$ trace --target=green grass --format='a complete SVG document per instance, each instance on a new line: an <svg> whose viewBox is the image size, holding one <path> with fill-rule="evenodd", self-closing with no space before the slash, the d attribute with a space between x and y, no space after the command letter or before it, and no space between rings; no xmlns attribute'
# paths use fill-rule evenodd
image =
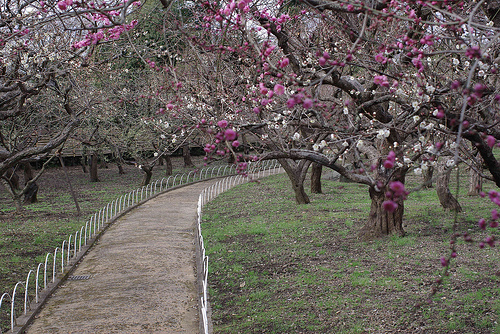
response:
<svg viewBox="0 0 500 334"><path fill-rule="evenodd" d="M209 272L210 293L215 333L384 333L396 331L407 333L499 333L500 287L500 263L498 249L480 249L475 245L459 242L458 250L459 255L453 264L442 290L428 303L433 283L442 270L438 259L448 252L448 244L453 232L454 214L441 209L434 189L423 190L410 196L405 205L405 237L390 237L366 242L358 239L358 232L368 217L370 202L366 186L328 181L323 182L323 194L311 194L312 203L308 205L296 205L286 175L268 177L259 183L251 183L239 186L219 196L205 207L202 227L207 254L210 258ZM471 233L476 240L485 237L476 224L478 217L487 216L492 207L485 199L467 196L462 186L459 192L464 212L458 215L458 231ZM416 180L409 176L408 185L416 184Z"/></svg>

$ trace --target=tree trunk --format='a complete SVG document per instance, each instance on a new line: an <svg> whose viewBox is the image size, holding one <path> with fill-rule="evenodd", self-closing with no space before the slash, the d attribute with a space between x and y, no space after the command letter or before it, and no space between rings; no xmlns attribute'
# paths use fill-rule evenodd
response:
<svg viewBox="0 0 500 334"><path fill-rule="evenodd" d="M87 161L87 157L84 155L83 154L80 160L81 165L83 173L87 173L87 167L86 169Z"/></svg>
<svg viewBox="0 0 500 334"><path fill-rule="evenodd" d="M311 173L311 193L315 193L320 194L322 193L321 181L322 171L322 165L320 164L314 163L312 164Z"/></svg>
<svg viewBox="0 0 500 334"><path fill-rule="evenodd" d="M285 170L292 184L292 188L294 192L297 205L298 204L309 204L310 200L304 189L304 183L308 168L311 162L310 161L302 160L297 163L295 161L287 159L278 159L281 164Z"/></svg>
<svg viewBox="0 0 500 334"><path fill-rule="evenodd" d="M191 159L190 151L189 146L188 144L184 144L182 147L184 163L184 167L194 167L194 165Z"/></svg>
<svg viewBox="0 0 500 334"><path fill-rule="evenodd" d="M100 181L98 177L98 161L97 156L98 158L97 152L92 152L90 159L90 182L98 182Z"/></svg>
<svg viewBox="0 0 500 334"><path fill-rule="evenodd" d="M482 178L478 172L476 172L473 168L469 168L469 186L468 195L471 196L479 196L479 195L482 190L482 186L483 182ZM480 172L482 168L482 161L480 156L478 156L478 164L477 162L476 167Z"/></svg>
<svg viewBox="0 0 500 334"><path fill-rule="evenodd" d="M69 188L77 210L77 216L79 216L81 215L81 211L77 198L76 194L72 186L70 177L69 177L66 166L65 166L63 158L59 155L59 160L64 172L66 180L68 184Z"/></svg>
<svg viewBox="0 0 500 334"><path fill-rule="evenodd" d="M436 182L436 189L439 200L441 204L444 209L459 212L463 211L459 203L456 199L451 193L449 189L449 182L452 169L447 169L443 163L438 166L438 174Z"/></svg>
<svg viewBox="0 0 500 334"><path fill-rule="evenodd" d="M170 155L166 155L164 156L165 160L166 167L165 172L166 170L166 176L169 176L173 174L173 169L171 156Z"/></svg>
<svg viewBox="0 0 500 334"><path fill-rule="evenodd" d="M369 189L369 193L371 200L371 206L369 218L360 232L360 236L365 240L369 240L389 235L395 235L404 236L405 234L403 227L404 205L404 201L402 197L391 199L397 204L397 208L392 212L386 211L383 206L383 204L387 199L386 194L389 189L385 186L377 190L373 185ZM400 181L404 186L407 169L396 169L390 176L390 180L386 180L388 176L384 174L377 176L378 184L384 184L389 185L392 181Z"/></svg>
<svg viewBox="0 0 500 334"><path fill-rule="evenodd" d="M37 202L37 193L39 188L36 182L32 182L28 187L24 193L24 204L32 204ZM24 180L26 185L30 180L34 179L33 170L31 164L27 162L23 164L24 176Z"/></svg>
<svg viewBox="0 0 500 334"><path fill-rule="evenodd" d="M126 174L120 161L117 158L116 163L118 170L119 174L122 175Z"/></svg>
<svg viewBox="0 0 500 334"><path fill-rule="evenodd" d="M425 188L432 188L433 186L432 181L434 169L434 167L429 165L427 170L424 170L423 175L424 178L423 183L424 181L423 186Z"/></svg>
<svg viewBox="0 0 500 334"><path fill-rule="evenodd" d="M386 211L383 206L383 202L387 200L384 188L383 191L376 191L374 187L370 187L369 192L371 200L371 206L369 218L362 230L361 233L363 239L368 240L394 234L401 236L405 235L403 227L404 201L400 198L395 201L398 206L395 211L391 212Z"/></svg>
<svg viewBox="0 0 500 334"><path fill-rule="evenodd" d="M152 167L144 166L144 164L141 168L141 169L144 173L143 181L142 182L142 186L146 186L150 183L152 176L152 172L153 168Z"/></svg>

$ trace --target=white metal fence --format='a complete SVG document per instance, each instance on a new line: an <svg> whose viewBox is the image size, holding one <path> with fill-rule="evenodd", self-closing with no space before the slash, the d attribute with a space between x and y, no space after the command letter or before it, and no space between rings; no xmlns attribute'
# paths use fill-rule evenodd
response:
<svg viewBox="0 0 500 334"><path fill-rule="evenodd" d="M207 314L208 308L208 263L209 259L205 250L203 237L201 232L202 214L202 207L208 202L213 199L221 193L235 186L249 181L250 178L239 175L235 175L222 179L211 186L204 189L201 193L199 197L197 209L197 230L199 243L198 245L201 258L202 270L199 274L202 278L202 292L200 298L200 310L203 330L203 334L209 334L209 323ZM253 174L252 179L260 178L266 176L278 173L282 171L277 161L273 160L274 161L264 161L259 165L255 165L249 169L249 173Z"/></svg>
<svg viewBox="0 0 500 334"><path fill-rule="evenodd" d="M56 247L54 251L46 254L44 262L38 264L37 268L29 271L25 280L17 283L11 293L3 293L0 298L0 312L2 312L2 306L8 303L7 310L10 314L10 327L13 332L16 325L16 304L21 293L24 306L22 311L25 316L30 309L30 305L33 300L38 304L41 292L48 288L50 277L53 284L58 274L64 274L69 268L70 261L74 260L82 249L94 237L101 232L102 228L110 221L128 208L161 192L176 186L215 177L219 177L236 173L236 165L224 165L205 168L196 172L192 171L186 174L179 174L158 180L124 195L109 203L98 211L78 230L63 241L60 247ZM263 162L249 163L248 172L262 174L264 169L269 169L275 162L265 161ZM217 183L217 188L210 191L208 197L204 197L203 203L212 198L228 187L228 180L224 179ZM243 176L239 175L230 180L243 180ZM206 297L202 301L206 301Z"/></svg>

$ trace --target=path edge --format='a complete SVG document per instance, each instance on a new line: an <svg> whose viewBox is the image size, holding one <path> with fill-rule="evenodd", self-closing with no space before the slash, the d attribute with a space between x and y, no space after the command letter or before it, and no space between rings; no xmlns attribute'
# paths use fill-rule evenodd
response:
<svg viewBox="0 0 500 334"><path fill-rule="evenodd" d="M24 333L36 318L36 317L55 291L59 288L76 269L85 256L93 247L100 238L107 230L111 226L119 219L131 211L144 204L150 200L171 191L195 184L211 180L222 179L232 175L223 175L225 176L213 177L208 179L200 180L172 187L157 193L148 198L129 207L107 222L97 234L89 240L88 244L84 246L77 256L69 262L67 271L57 275L55 281L47 285L47 288L40 293L38 304L34 301L30 303L29 311L25 314L15 319L16 324L13 330L9 330L4 334L20 334ZM198 287L201 283L198 265L200 261L199 246L195 247L196 264L195 273ZM207 301L207 318L210 313L209 328L210 333L212 333L211 310ZM201 314L201 307L198 302L199 318ZM196 235L195 239L199 239L199 235ZM201 318L198 319L201 327ZM193 230L196 231L196 225Z"/></svg>

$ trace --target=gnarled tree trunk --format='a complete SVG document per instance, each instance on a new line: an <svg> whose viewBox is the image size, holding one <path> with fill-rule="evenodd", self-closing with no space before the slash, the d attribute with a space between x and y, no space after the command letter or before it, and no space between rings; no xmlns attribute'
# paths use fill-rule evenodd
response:
<svg viewBox="0 0 500 334"><path fill-rule="evenodd" d="M98 156L97 152L93 151L91 154L90 161L91 159L90 168L90 182L98 182L100 181L98 177Z"/></svg>
<svg viewBox="0 0 500 334"><path fill-rule="evenodd" d="M449 189L449 182L452 169L446 168L445 164L438 164L438 174L436 182L436 189L439 200L443 208L449 210L459 212L463 211L459 203L456 199L451 193Z"/></svg>
<svg viewBox="0 0 500 334"><path fill-rule="evenodd" d="M37 197L37 193L39 188L36 182L31 182L28 187L24 192L24 204L30 204L38 202ZM24 163L23 162L24 178L25 184L26 184L34 178L33 171L31 164L28 162Z"/></svg>
<svg viewBox="0 0 500 334"><path fill-rule="evenodd" d="M320 194L322 193L321 181L322 171L322 165L317 163L312 163L311 172L311 193L315 193Z"/></svg>
<svg viewBox="0 0 500 334"><path fill-rule="evenodd" d="M387 199L386 194L389 190L388 187L392 181L398 181L404 184L405 183L406 169L396 169L389 180L381 178L379 184L388 185L379 189L373 186L369 187L369 193L371 200L371 206L369 218L362 229L360 234L363 239L367 240L389 235L395 235L404 236L405 234L403 227L404 201L402 197L393 198L392 200L397 203L397 208L391 212L385 210L383 204Z"/></svg>
<svg viewBox="0 0 500 334"><path fill-rule="evenodd" d="M304 183L308 168L311 162L306 160L299 160L299 162L289 159L277 159L285 170L291 182L297 204L306 204L310 203L310 200L304 189Z"/></svg>
<svg viewBox="0 0 500 334"><path fill-rule="evenodd" d="M141 168L141 169L144 173L143 181L142 182L142 186L147 186L150 182L152 177L152 173L153 167L146 166L142 165Z"/></svg>
<svg viewBox="0 0 500 334"><path fill-rule="evenodd" d="M167 177L173 174L173 169L172 160L170 155L166 154L164 156L166 167L165 172Z"/></svg>

